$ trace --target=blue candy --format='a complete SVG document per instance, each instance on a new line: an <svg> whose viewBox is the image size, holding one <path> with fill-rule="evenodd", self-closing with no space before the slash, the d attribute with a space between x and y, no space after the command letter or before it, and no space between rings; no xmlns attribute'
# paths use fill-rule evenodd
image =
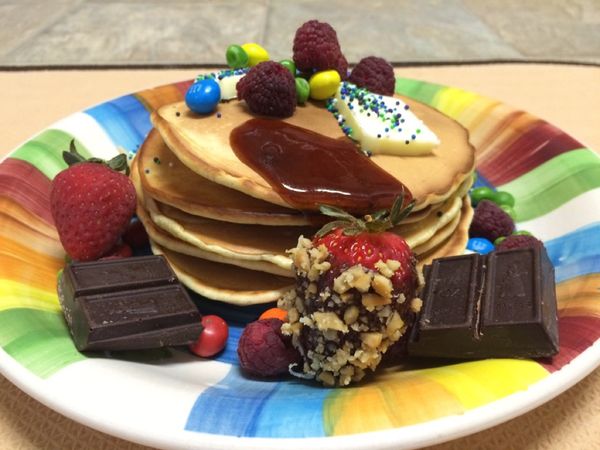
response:
<svg viewBox="0 0 600 450"><path fill-rule="evenodd" d="M188 90L185 97L185 101L188 107L194 112L200 114L204 114L211 113L216 107L220 100L221 94L220 87L217 81L212 78L206 78L192 84Z"/></svg>
<svg viewBox="0 0 600 450"><path fill-rule="evenodd" d="M475 238L469 238L467 245L467 249L484 255L494 250L495 248L492 242L484 238L477 237Z"/></svg>

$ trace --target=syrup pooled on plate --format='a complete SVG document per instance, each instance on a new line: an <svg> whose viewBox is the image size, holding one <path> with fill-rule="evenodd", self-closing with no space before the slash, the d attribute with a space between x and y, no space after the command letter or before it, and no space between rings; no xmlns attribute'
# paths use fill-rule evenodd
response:
<svg viewBox="0 0 600 450"><path fill-rule="evenodd" d="M301 127L278 120L253 118L232 130L230 136L230 145L239 159L262 176L285 201L297 209L306 210L315 210L322 204L337 206L350 212L363 214L390 207L397 196L404 193L406 203L413 198L406 186L374 163L355 146L351 141L331 138Z"/></svg>

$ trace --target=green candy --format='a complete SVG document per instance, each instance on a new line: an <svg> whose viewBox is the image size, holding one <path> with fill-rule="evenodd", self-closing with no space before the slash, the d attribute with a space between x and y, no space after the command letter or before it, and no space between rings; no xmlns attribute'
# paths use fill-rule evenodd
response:
<svg viewBox="0 0 600 450"><path fill-rule="evenodd" d="M533 234L528 231L524 230L521 230L513 232L513 235L524 235L533 236L531 235Z"/></svg>
<svg viewBox="0 0 600 450"><path fill-rule="evenodd" d="M497 246L507 238L505 237L499 237L493 242L494 246Z"/></svg>
<svg viewBox="0 0 600 450"><path fill-rule="evenodd" d="M237 45L230 45L226 51L226 59L228 66L234 69L243 68L248 66L249 61L249 57L245 50L241 46Z"/></svg>
<svg viewBox="0 0 600 450"><path fill-rule="evenodd" d="M497 205L505 212L514 220L516 219L516 214L514 210L511 206L504 204L500 204L502 205Z"/></svg>
<svg viewBox="0 0 600 450"><path fill-rule="evenodd" d="M500 205L507 205L511 207L514 207L515 203L515 199L514 198L510 193L503 191L497 191L491 199L493 201L497 204Z"/></svg>
<svg viewBox="0 0 600 450"><path fill-rule="evenodd" d="M290 59L287 59L280 61L280 64L284 66L285 68L289 70L293 77L294 76L295 78L296 74L296 67L295 63L291 60Z"/></svg>
<svg viewBox="0 0 600 450"><path fill-rule="evenodd" d="M476 188L471 191L471 199L474 205L485 199L490 199L493 197L495 193L491 188L487 187L478 187L480 188Z"/></svg>
<svg viewBox="0 0 600 450"><path fill-rule="evenodd" d="M310 87L308 81L305 79L300 77L296 77L295 80L296 91L297 101L298 104L304 104L308 100L310 92Z"/></svg>

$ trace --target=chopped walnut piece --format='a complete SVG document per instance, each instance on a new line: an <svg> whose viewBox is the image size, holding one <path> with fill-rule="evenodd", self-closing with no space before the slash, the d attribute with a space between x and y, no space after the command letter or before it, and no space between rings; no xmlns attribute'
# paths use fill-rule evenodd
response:
<svg viewBox="0 0 600 450"><path fill-rule="evenodd" d="M412 312L417 313L421 310L423 303L422 299L416 297L412 299L410 304L411 310Z"/></svg>
<svg viewBox="0 0 600 450"><path fill-rule="evenodd" d="M391 298L393 289L393 285L390 279L380 274L375 274L372 281L371 285L377 294L385 298Z"/></svg>
<svg viewBox="0 0 600 450"><path fill-rule="evenodd" d="M367 292L369 289L373 275L371 271L366 271L359 265L351 267L335 278L333 287L335 292L342 294L355 287L359 292Z"/></svg>
<svg viewBox="0 0 600 450"><path fill-rule="evenodd" d="M383 339L383 334L376 332L369 332L365 333L361 333L360 337L362 342L369 347L375 349L380 345Z"/></svg>
<svg viewBox="0 0 600 450"><path fill-rule="evenodd" d="M369 311L373 311L376 307L386 305L392 302L391 296L389 297L384 297L380 295L372 293L367 293L362 296L362 305Z"/></svg>
<svg viewBox="0 0 600 450"><path fill-rule="evenodd" d="M357 306L353 305L352 305L345 310L344 315L344 321L347 325L351 325L357 321L360 312Z"/></svg>
<svg viewBox="0 0 600 450"><path fill-rule="evenodd" d="M335 379L333 375L329 372L322 371L317 377L317 379L327 386L335 386Z"/></svg>
<svg viewBox="0 0 600 450"><path fill-rule="evenodd" d="M329 330L333 330L340 331L344 333L348 333L348 328L346 324L333 312L314 312L312 316L316 324L318 329L322 331Z"/></svg>
<svg viewBox="0 0 600 450"><path fill-rule="evenodd" d="M378 270L380 274L388 278L392 277L394 272L392 271L384 261L381 260L375 263L376 270L377 269Z"/></svg>

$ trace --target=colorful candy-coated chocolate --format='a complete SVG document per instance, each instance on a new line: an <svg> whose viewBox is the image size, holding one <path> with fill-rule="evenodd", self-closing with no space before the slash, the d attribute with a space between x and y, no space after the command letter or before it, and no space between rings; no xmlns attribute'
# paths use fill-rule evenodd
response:
<svg viewBox="0 0 600 450"><path fill-rule="evenodd" d="M516 220L516 213L513 207L506 204L499 204L498 206L504 211L514 220Z"/></svg>
<svg viewBox="0 0 600 450"><path fill-rule="evenodd" d="M498 237L494 242L494 246L497 246L501 244L499 243L501 243L507 238L504 236L500 237Z"/></svg>
<svg viewBox="0 0 600 450"><path fill-rule="evenodd" d="M489 240L484 238L477 237L475 238L469 238L467 245L467 249L480 254L484 255L494 250L494 245Z"/></svg>
<svg viewBox="0 0 600 450"><path fill-rule="evenodd" d="M520 230L512 233L512 235L524 235L533 236L531 235L533 234L528 231L524 230ZM494 245L497 246L503 241L507 238L505 237L499 237L494 241Z"/></svg>
<svg viewBox="0 0 600 450"><path fill-rule="evenodd" d="M188 89L185 98L186 105L194 112L200 114L206 114L211 113L215 109L221 98L220 87L217 81L212 78L207 78L196 82Z"/></svg>
<svg viewBox="0 0 600 450"><path fill-rule="evenodd" d="M296 76L296 67L295 63L291 60L290 59L287 59L280 61L280 64L287 68L294 77Z"/></svg>
<svg viewBox="0 0 600 450"><path fill-rule="evenodd" d="M472 190L470 194L472 203L475 207L481 200L487 199L491 199L495 192L494 190L488 187L480 187Z"/></svg>
<svg viewBox="0 0 600 450"><path fill-rule="evenodd" d="M527 235L531 236L532 234L531 232L524 230L518 230L520 231L516 231L512 234L517 235Z"/></svg>
<svg viewBox="0 0 600 450"><path fill-rule="evenodd" d="M308 81L305 79L300 77L296 77L295 80L296 91L297 101L298 104L304 104L308 100L310 92L310 87Z"/></svg>
<svg viewBox="0 0 600 450"><path fill-rule="evenodd" d="M513 195L505 191L497 191L492 199L496 204L501 205L507 205L514 208L515 202Z"/></svg>
<svg viewBox="0 0 600 450"><path fill-rule="evenodd" d="M335 70L326 70L324 71L319 71L312 75L309 81L310 91L310 97L316 100L323 100L333 96L336 92L341 81L339 73Z"/></svg>
<svg viewBox="0 0 600 450"><path fill-rule="evenodd" d="M241 46L248 56L249 59L248 64L251 67L256 65L261 62L268 61L269 59L269 55L267 51L263 47L256 43L246 43Z"/></svg>
<svg viewBox="0 0 600 450"><path fill-rule="evenodd" d="M226 59L228 66L234 69L243 68L249 66L249 57L245 50L239 45L230 45L226 51Z"/></svg>
<svg viewBox="0 0 600 450"><path fill-rule="evenodd" d="M496 191L486 186L472 189L471 193L471 197L472 203L475 207L481 200L489 200L495 203L499 206L505 205L510 207L514 207L515 203L515 199L509 192L503 191Z"/></svg>

